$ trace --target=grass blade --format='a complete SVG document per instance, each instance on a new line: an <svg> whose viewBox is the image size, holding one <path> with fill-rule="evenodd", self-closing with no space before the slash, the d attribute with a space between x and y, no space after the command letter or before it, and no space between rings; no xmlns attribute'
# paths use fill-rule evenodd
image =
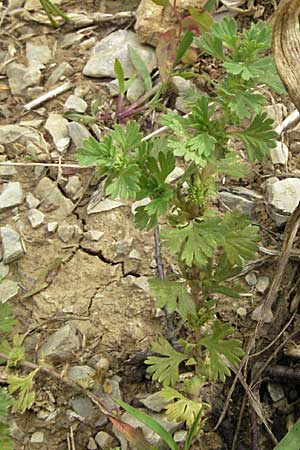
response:
<svg viewBox="0 0 300 450"><path fill-rule="evenodd" d="M274 450L299 450L300 448L300 418L294 425L292 428L284 437L275 448Z"/></svg>
<svg viewBox="0 0 300 450"><path fill-rule="evenodd" d="M131 47L129 47L129 53L130 59L133 65L143 80L145 85L146 90L148 91L152 89L152 82L149 71L145 63L136 51Z"/></svg>
<svg viewBox="0 0 300 450"><path fill-rule="evenodd" d="M184 446L184 450L189 450L190 447L194 438L196 435L197 431L197 427L201 418L202 412L202 408L198 413L190 429L188 434L187 439Z"/></svg>
<svg viewBox="0 0 300 450"><path fill-rule="evenodd" d="M144 424L149 428L160 436L169 447L172 450L179 450L176 443L172 437L159 423L149 416L145 414L124 402L115 398L114 401L124 408L124 409L138 420Z"/></svg>
<svg viewBox="0 0 300 450"><path fill-rule="evenodd" d="M194 37L193 33L189 31L186 31L178 46L178 47L173 68L174 67L180 62L180 61L188 49L191 45L193 41L193 37Z"/></svg>
<svg viewBox="0 0 300 450"><path fill-rule="evenodd" d="M120 60L117 58L116 57L114 64L114 72L118 81L119 93L122 94L125 92L125 80L124 73Z"/></svg>

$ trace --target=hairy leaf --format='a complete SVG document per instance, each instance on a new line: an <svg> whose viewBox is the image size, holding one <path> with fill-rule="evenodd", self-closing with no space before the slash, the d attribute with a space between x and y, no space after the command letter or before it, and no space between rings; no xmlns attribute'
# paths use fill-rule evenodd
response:
<svg viewBox="0 0 300 450"><path fill-rule="evenodd" d="M129 53L130 59L134 67L142 79L144 83L146 90L149 91L152 89L152 82L150 74L146 64L137 52L133 47L129 47Z"/></svg>
<svg viewBox="0 0 300 450"><path fill-rule="evenodd" d="M165 280L153 279L149 280L150 288L150 292L152 296L156 297L156 307L161 308L166 307L169 313L177 311L183 319L187 319L190 316L196 316L196 311L194 303L191 297L187 291L187 287L185 283Z"/></svg>
<svg viewBox="0 0 300 450"><path fill-rule="evenodd" d="M179 63L182 58L191 45L193 41L194 35L190 31L186 31L183 36L180 42L179 43L175 58L174 65L175 66Z"/></svg>
<svg viewBox="0 0 300 450"><path fill-rule="evenodd" d="M124 73L120 60L117 58L116 57L114 64L114 72L116 76L118 83L119 90L120 94L123 94L125 91L125 80Z"/></svg>
<svg viewBox="0 0 300 450"><path fill-rule="evenodd" d="M158 381L165 386L174 386L179 378L179 365L188 358L188 356L178 352L175 350L173 348L166 339L160 337L152 346L152 350L163 356L151 356L144 362L150 366L147 369L147 373L149 373L154 381Z"/></svg>
<svg viewBox="0 0 300 450"><path fill-rule="evenodd" d="M217 320L215 320L213 324L213 330L211 333L207 333L205 337L201 338L198 342L198 344L202 345L207 349L209 356L209 369L211 378L214 380L219 379L225 383L226 376L230 376L230 370L228 364L229 362L232 366L236 367L241 357L244 353L241 347L240 341L233 339L224 339L234 332L231 324L227 323L224 324Z"/></svg>
<svg viewBox="0 0 300 450"><path fill-rule="evenodd" d="M35 394L32 390L33 384L33 379L39 369L32 371L27 377L9 376L8 379L8 384L9 382L8 391L10 394L18 392L17 398L13 406L13 412L19 412L22 414L31 407L33 403L35 398Z"/></svg>

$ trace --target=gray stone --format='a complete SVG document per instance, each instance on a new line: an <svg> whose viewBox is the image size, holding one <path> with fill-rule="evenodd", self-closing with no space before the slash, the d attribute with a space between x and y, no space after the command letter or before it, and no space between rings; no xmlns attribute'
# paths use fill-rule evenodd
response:
<svg viewBox="0 0 300 450"><path fill-rule="evenodd" d="M269 105L265 107L265 111L267 112L268 117L272 119L274 121L274 125L273 126L275 127L281 123L287 114L287 109L285 105L281 103L276 103L278 104Z"/></svg>
<svg viewBox="0 0 300 450"><path fill-rule="evenodd" d="M45 128L53 138L54 143L56 147L59 152L65 151L68 147L70 143L70 139L68 129L68 121L62 115L58 114L51 113L48 118L45 124Z"/></svg>
<svg viewBox="0 0 300 450"><path fill-rule="evenodd" d="M17 63L13 62L8 64L6 68L6 72L8 79L10 88L12 95L24 95L25 90L29 87L40 83L41 77L41 73L39 69L34 67L27 67L22 64Z"/></svg>
<svg viewBox="0 0 300 450"><path fill-rule="evenodd" d="M55 233L56 229L57 231L58 226L58 222L54 221L55 222L49 222L47 225L47 229L49 233Z"/></svg>
<svg viewBox="0 0 300 450"><path fill-rule="evenodd" d="M44 176L39 182L37 186L35 191L35 195L39 198L44 201L44 204L53 205L57 206L57 208L46 215L53 220L61 220L70 214L74 206L71 200L64 197L60 190L58 188L55 182Z"/></svg>
<svg viewBox="0 0 300 450"><path fill-rule="evenodd" d="M90 386L93 382L93 378L95 374L95 370L92 368L86 365L82 366L77 365L72 367L68 370L68 376L74 380L82 383L86 386Z"/></svg>
<svg viewBox="0 0 300 450"><path fill-rule="evenodd" d="M142 400L141 399L141 403L149 409L155 412L160 412L164 410L166 403L166 402L161 395L160 391L155 393L150 395L146 398Z"/></svg>
<svg viewBox="0 0 300 450"><path fill-rule="evenodd" d="M273 164L277 164L286 165L288 161L289 150L286 144L282 142L277 141L276 143L276 147L270 150L270 158Z"/></svg>
<svg viewBox="0 0 300 450"><path fill-rule="evenodd" d="M73 224L74 232L74 238L79 238L83 235L83 231L79 225L75 224L74 226Z"/></svg>
<svg viewBox="0 0 300 450"><path fill-rule="evenodd" d="M97 203L92 205L93 206L88 205L87 212L89 215L91 214L104 212L113 210L114 209L118 208L125 205L121 202L116 200L111 200L107 198L107 199L102 200Z"/></svg>
<svg viewBox="0 0 300 450"><path fill-rule="evenodd" d="M139 98L145 93L145 85L143 80L139 77L135 79L128 89L127 92L126 96L129 102L132 103L136 101Z"/></svg>
<svg viewBox="0 0 300 450"><path fill-rule="evenodd" d="M0 263L0 281L8 275L9 271L9 265L4 264L1 260Z"/></svg>
<svg viewBox="0 0 300 450"><path fill-rule="evenodd" d="M104 232L102 232L95 230L90 230L85 233L85 239L89 240L90 241L99 241L104 234Z"/></svg>
<svg viewBox="0 0 300 450"><path fill-rule="evenodd" d="M45 65L50 61L51 57L51 51L49 47L44 39L37 38L26 42L26 55L28 62L29 66L32 66L38 69L45 68Z"/></svg>
<svg viewBox="0 0 300 450"><path fill-rule="evenodd" d="M262 318L262 314L263 304L261 304L253 311L251 316L252 320L259 322ZM274 316L271 310L267 310L264 316L263 322L267 323L271 323L273 320Z"/></svg>
<svg viewBox="0 0 300 450"><path fill-rule="evenodd" d="M247 312L246 308L242 307L239 307L237 310L237 314L241 317L243 318L247 316Z"/></svg>
<svg viewBox="0 0 300 450"><path fill-rule="evenodd" d="M90 58L83 70L83 75L94 77L108 77L115 78L114 67L114 62L117 57L122 65L125 77L130 77L136 72L130 60L129 53L129 47L132 47L139 55L148 67L150 73L157 65L155 50L149 46L143 45L139 42L134 32L127 30L118 30L105 37L94 48Z"/></svg>
<svg viewBox="0 0 300 450"><path fill-rule="evenodd" d="M79 351L80 346L80 342L79 338L76 333L76 329L69 324L66 325L49 336L46 341L41 347L38 354L40 360L47 359L51 359L56 358L63 361L65 359L71 356L73 352Z"/></svg>
<svg viewBox="0 0 300 450"><path fill-rule="evenodd" d="M49 146L45 140L42 134L37 130L31 127L20 126L20 125L9 124L0 126L0 144L7 146L11 145L9 144L15 145L16 143L20 144L26 148L26 151L29 151L29 144L33 144L38 151L43 153L48 152Z"/></svg>
<svg viewBox="0 0 300 450"><path fill-rule="evenodd" d="M84 140L91 138L91 135L85 126L79 123L75 122L69 122L68 125L68 132L71 139L75 146L76 147L80 147L82 144Z"/></svg>
<svg viewBox="0 0 300 450"><path fill-rule="evenodd" d="M64 61L55 69L49 77L45 85L49 87L57 83L62 77L71 76L74 72L74 70L72 66L68 63Z"/></svg>
<svg viewBox="0 0 300 450"><path fill-rule="evenodd" d="M119 255L125 255L129 253L133 240L133 238L128 238L130 239L126 239L119 241L118 240L115 244L115 250L118 256Z"/></svg>
<svg viewBox="0 0 300 450"><path fill-rule="evenodd" d="M133 202L131 209L132 210L132 214L134 215L137 208L141 206L144 206L150 203L151 201L151 199L147 197L148 198L144 198L141 200L139 200L135 202Z"/></svg>
<svg viewBox="0 0 300 450"><path fill-rule="evenodd" d="M251 286L255 286L257 282L257 277L255 273L256 272L249 272L245 277L245 279L248 285Z"/></svg>
<svg viewBox="0 0 300 450"><path fill-rule="evenodd" d="M177 96L175 105L176 109L182 112L187 113L191 111L192 105L191 107L191 103L188 99L188 96L192 94L194 92L198 90L194 84L189 80L183 78L179 76L174 76L176 77L172 77L172 83L175 87L178 93L178 98Z"/></svg>
<svg viewBox="0 0 300 450"><path fill-rule="evenodd" d="M176 166L172 172L167 176L165 182L169 184L176 181L183 175L185 171L180 167Z"/></svg>
<svg viewBox="0 0 300 450"><path fill-rule="evenodd" d="M34 432L31 437L30 442L34 444L43 443L44 441L44 433L39 431L35 432Z"/></svg>
<svg viewBox="0 0 300 450"><path fill-rule="evenodd" d="M280 211L292 213L297 206L300 200L300 179L294 178L286 178L286 179L278 181L272 184L268 185L267 190L267 200L269 203Z"/></svg>
<svg viewBox="0 0 300 450"><path fill-rule="evenodd" d="M18 294L19 288L19 284L12 280L10 280L5 279L1 281L0 286L0 303L4 303L13 298Z"/></svg>
<svg viewBox="0 0 300 450"><path fill-rule="evenodd" d="M90 399L86 397L82 397L78 396L70 400L70 405L72 408L80 417L91 420L95 413L95 409L93 404Z"/></svg>
<svg viewBox="0 0 300 450"><path fill-rule="evenodd" d="M185 430L180 430L175 432L173 437L175 441L175 442L182 443L180 442L185 442L187 438L187 431Z"/></svg>
<svg viewBox="0 0 300 450"><path fill-rule="evenodd" d="M145 276L135 277L131 275L129 275L126 277L131 285L135 286L144 291L148 294L150 293L150 288L148 280L148 277Z"/></svg>
<svg viewBox="0 0 300 450"><path fill-rule="evenodd" d="M18 233L10 228L6 227L1 227L0 230L2 242L3 250L3 261L6 265L16 260L25 254L25 249L23 245L22 241Z"/></svg>
<svg viewBox="0 0 300 450"><path fill-rule="evenodd" d="M76 175L69 177L67 184L66 183L65 189L66 193L74 199L76 199L76 195L80 190L82 186L80 178Z"/></svg>
<svg viewBox="0 0 300 450"><path fill-rule="evenodd" d="M9 163L8 161L7 163L8 165L4 166L0 166L0 177L7 178L11 177L17 174L17 170L16 169L13 165L9 165Z"/></svg>
<svg viewBox="0 0 300 450"><path fill-rule="evenodd" d="M2 211L8 208L16 207L17 206L23 203L24 197L23 191L20 183L18 182L9 182L3 189L0 195L0 211Z"/></svg>
<svg viewBox="0 0 300 450"><path fill-rule="evenodd" d="M229 208L232 210L237 209L240 213L245 214L251 214L253 211L255 207L255 203L253 201L239 195L224 191L220 191L220 198L223 203Z"/></svg>
<svg viewBox="0 0 300 450"><path fill-rule="evenodd" d="M281 385L276 383L268 383L267 387L268 389L268 391L273 402L276 402L284 398L285 394L284 395L284 391Z"/></svg>
<svg viewBox="0 0 300 450"><path fill-rule="evenodd" d="M61 48L65 49L70 47L74 45L74 44L78 44L84 39L84 35L76 33L69 33L64 35L61 45Z"/></svg>
<svg viewBox="0 0 300 450"><path fill-rule="evenodd" d="M64 111L65 113L70 112L84 113L86 110L88 105L87 104L83 99L73 94L69 96L64 105Z"/></svg>
<svg viewBox="0 0 300 450"><path fill-rule="evenodd" d="M97 450L97 448L98 448L96 443L94 439L91 437L90 437L87 445L87 449L90 450Z"/></svg>
<svg viewBox="0 0 300 450"><path fill-rule="evenodd" d="M30 193L27 193L25 201L26 205L29 209L36 208L39 206L40 202L41 201L36 198Z"/></svg>
<svg viewBox="0 0 300 450"><path fill-rule="evenodd" d="M117 80L113 80L106 84L107 89L108 88L110 96L115 97L119 95L119 89L118 82Z"/></svg>
<svg viewBox="0 0 300 450"><path fill-rule="evenodd" d="M59 225L57 231L59 238L65 243L71 240L74 234L74 227L73 225L61 224L63 225Z"/></svg>
<svg viewBox="0 0 300 450"><path fill-rule="evenodd" d="M30 209L27 215L32 228L37 228L43 224L45 216L42 212L36 209Z"/></svg>
<svg viewBox="0 0 300 450"><path fill-rule="evenodd" d="M89 50L96 44L96 40L97 41L95 36L93 36L88 39L87 39L79 44L80 48L85 51Z"/></svg>
<svg viewBox="0 0 300 450"><path fill-rule="evenodd" d="M114 439L112 436L107 433L103 431L99 431L95 437L95 440L99 446L101 450L110 450L112 447Z"/></svg>
<svg viewBox="0 0 300 450"><path fill-rule="evenodd" d="M136 249L132 249L129 254L129 258L132 259L138 260L142 260L142 255L141 257L140 251L139 253Z"/></svg>
<svg viewBox="0 0 300 450"><path fill-rule="evenodd" d="M256 289L258 293L264 294L268 288L270 284L270 278L266 276L260 276L258 279L256 286Z"/></svg>

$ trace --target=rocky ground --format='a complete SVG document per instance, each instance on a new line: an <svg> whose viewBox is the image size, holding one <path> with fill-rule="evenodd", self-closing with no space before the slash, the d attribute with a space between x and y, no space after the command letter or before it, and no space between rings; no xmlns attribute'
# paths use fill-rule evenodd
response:
<svg viewBox="0 0 300 450"><path fill-rule="evenodd" d="M154 46L159 32L169 27L168 17L158 17L157 7L147 0L141 2L134 32L135 14L139 1L104 1L82 5L78 1L64 2L61 6L72 18L71 23L57 29L49 27L38 0L13 0L0 5L0 160L0 233L1 237L0 298L2 302L9 302L18 320L19 331L26 334L25 343L29 360L53 364L76 380L95 380L100 373L100 381L92 388L101 398L124 397L149 410L175 434L177 441L184 440L184 430L177 424L167 422L163 417L163 405L151 391L153 387L147 385L142 367L130 366L125 362L140 351L148 348L152 338L163 331L163 322L148 294L147 278L155 275L156 265L152 233L137 232L132 223L134 205L108 199L104 197L101 183L92 169L79 168L74 156L75 150L84 139L92 135L101 138L107 124L102 123L85 125L65 117L65 113L92 114L96 101L100 114L112 113L117 92L112 63L118 56L128 77L134 72L128 56L128 43L137 50L153 73L157 67ZM238 334L243 339L251 333L260 314L261 301L268 290L276 269L276 257L281 250L282 228L300 200L300 180L299 161L300 129L294 127L284 135L268 161L240 186L227 184L222 188L220 207L240 210L249 213L260 226L264 240L258 259L246 268L244 281L247 292L240 301L221 300L223 317L236 324ZM39 375L36 384L37 400L32 410L24 416L15 418L13 428L16 449L64 450L69 449L107 450L120 446L126 450L127 444L110 426L89 399L53 382L50 378ZM299 386L288 387L269 381L264 387L263 398L270 418L274 420L276 414L282 418L280 434L284 435L286 410L300 399ZM268 93L270 100L268 113L279 127L293 109L287 100L276 100ZM174 106L181 113L187 111L183 93L192 86L189 81L175 80L177 93ZM206 444L210 450L231 448L223 429L219 434L211 433ZM128 91L128 101L132 102L143 93L143 85L138 79ZM274 337L290 316L287 303L276 325L270 329ZM285 289L291 290L297 266L291 264L285 278ZM262 1L254 11L263 18L264 7ZM219 14L238 15L225 8ZM235 419L225 425L230 430ZM297 405L291 412L297 417Z"/></svg>

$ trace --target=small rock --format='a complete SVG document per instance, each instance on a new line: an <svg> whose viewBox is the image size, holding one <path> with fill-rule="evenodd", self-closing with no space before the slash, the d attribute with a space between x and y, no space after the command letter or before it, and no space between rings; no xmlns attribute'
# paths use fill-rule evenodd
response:
<svg viewBox="0 0 300 450"><path fill-rule="evenodd" d="M35 67L30 67L28 68L22 64L17 63L13 62L8 64L6 68L6 72L8 79L10 88L12 95L24 95L25 90L29 87L40 83L41 77L41 73L39 69Z"/></svg>
<svg viewBox="0 0 300 450"><path fill-rule="evenodd" d="M76 147L80 147L82 144L84 140L91 138L91 135L85 126L79 123L75 122L69 122L68 125L68 131L72 141Z"/></svg>
<svg viewBox="0 0 300 450"><path fill-rule="evenodd" d="M75 412L82 418L91 420L95 414L95 409L93 404L89 398L85 397L78 396L70 400L70 405Z"/></svg>
<svg viewBox="0 0 300 450"><path fill-rule="evenodd" d="M264 294L268 288L270 284L270 278L266 276L260 276L258 279L256 286L256 289L258 293Z"/></svg>
<svg viewBox="0 0 300 450"><path fill-rule="evenodd" d="M73 75L74 71L73 67L68 63L64 61L54 70L48 79L45 86L49 87L55 84L64 76L69 76Z"/></svg>
<svg viewBox="0 0 300 450"><path fill-rule="evenodd" d="M0 262L0 281L2 280L8 275L9 271L9 265L4 264L1 260Z"/></svg>
<svg viewBox="0 0 300 450"><path fill-rule="evenodd" d="M57 206L57 208L47 214L47 217L56 220L62 220L70 214L73 209L74 205L71 200L66 198L61 192L57 186L55 182L44 176L39 182L36 188L35 193L37 197L44 201L44 204Z"/></svg>
<svg viewBox="0 0 300 450"><path fill-rule="evenodd" d="M30 209L37 208L39 206L40 202L41 201L36 198L30 193L29 192L26 196L25 202L27 207Z"/></svg>
<svg viewBox="0 0 300 450"><path fill-rule="evenodd" d="M69 96L64 105L64 111L65 113L70 112L84 113L86 110L88 105L87 104L83 99L73 94Z"/></svg>
<svg viewBox="0 0 300 450"><path fill-rule="evenodd" d="M253 211L255 207L255 203L253 201L239 195L224 191L220 191L220 198L223 203L229 208L232 210L236 209L241 213L250 215Z"/></svg>
<svg viewBox="0 0 300 450"><path fill-rule="evenodd" d="M20 183L18 182L9 182L3 189L0 195L0 211L2 211L8 208L11 208L19 205L23 203L24 197L23 191Z"/></svg>
<svg viewBox="0 0 300 450"><path fill-rule="evenodd" d="M46 341L41 347L39 351L39 360L56 358L62 360L66 359L71 356L72 353L78 351L80 347L80 342L78 337L76 333L76 329L69 324L66 325L49 336Z"/></svg>
<svg viewBox="0 0 300 450"><path fill-rule="evenodd" d="M49 233L55 233L55 230L56 232L58 226L58 222L54 222L56 221L52 222L49 222L47 225L47 229Z"/></svg>
<svg viewBox="0 0 300 450"><path fill-rule="evenodd" d="M44 38L42 41L40 38L38 38L26 42L26 55L28 62L29 66L32 66L38 69L44 68L46 64L50 61L51 57L51 51Z"/></svg>
<svg viewBox="0 0 300 450"><path fill-rule="evenodd" d="M191 103L188 99L188 98L192 93L197 91L198 90L194 84L189 80L183 78L179 76L176 76L172 78L172 82L178 92L178 98L177 96L175 105L176 109L184 113L187 113L191 111L192 107Z"/></svg>
<svg viewBox="0 0 300 450"><path fill-rule="evenodd" d="M284 391L280 384L274 383L268 383L267 387L268 389L268 391L273 402L276 402L280 400L285 397Z"/></svg>
<svg viewBox="0 0 300 450"><path fill-rule="evenodd" d="M11 148L14 153L16 148L14 147L16 143L20 144L26 148L26 151L30 152L30 146L34 147L39 152L47 153L49 148L49 144L45 140L42 134L37 130L31 127L19 126L21 125L8 124L10 125L0 125L0 144L4 144L7 148Z"/></svg>
<svg viewBox="0 0 300 450"><path fill-rule="evenodd" d="M42 212L36 209L30 209L28 213L28 218L32 227L33 228L35 229L36 228L43 224L45 216Z"/></svg>
<svg viewBox="0 0 300 450"><path fill-rule="evenodd" d="M273 126L275 127L281 123L286 116L287 114L287 109L285 105L281 103L276 103L278 104L269 105L265 107L265 110L269 118L270 118L274 121L274 125Z"/></svg>
<svg viewBox="0 0 300 450"><path fill-rule="evenodd" d="M42 432L36 431L38 432L34 432L31 437L30 442L34 444L43 443L44 441L44 433Z"/></svg>
<svg viewBox="0 0 300 450"><path fill-rule="evenodd" d="M74 236L72 237L76 238L80 238L83 234L83 231L79 225L75 224L74 226L73 224L74 232Z"/></svg>
<svg viewBox="0 0 300 450"><path fill-rule="evenodd" d="M68 195L74 199L76 199L76 195L80 190L82 186L80 178L76 175L69 177L68 181L65 187L65 190Z"/></svg>
<svg viewBox="0 0 300 450"><path fill-rule="evenodd" d="M89 230L89 231L85 233L85 239L86 239L90 241L99 241L104 234L104 232L102 232L95 230Z"/></svg>
<svg viewBox="0 0 300 450"><path fill-rule="evenodd" d="M287 145L282 142L277 141L276 143L276 147L270 150L270 157L273 164L277 164L286 165L288 161L289 150L288 149Z"/></svg>
<svg viewBox="0 0 300 450"><path fill-rule="evenodd" d="M4 166L0 166L0 177L4 178L8 178L13 176L17 174L17 170L16 169L13 165L9 165L9 163L8 161L7 163L8 165Z"/></svg>
<svg viewBox="0 0 300 450"><path fill-rule="evenodd" d="M146 292L148 295L150 292L150 288L148 280L148 277L145 276L135 277L131 275L127 276L129 277L126 277L130 283L131 284Z"/></svg>
<svg viewBox="0 0 300 450"><path fill-rule="evenodd" d="M96 43L96 38L97 37L93 36L88 39L87 39L79 44L80 48L85 51L90 50Z"/></svg>
<svg viewBox="0 0 300 450"><path fill-rule="evenodd" d="M84 384L88 386L92 384L93 382L93 378L95 375L95 370L92 368L86 365L82 366L77 365L72 367L68 370L68 376L74 380L78 382L84 383Z"/></svg>
<svg viewBox="0 0 300 450"><path fill-rule="evenodd" d="M280 211L292 213L297 206L300 200L300 179L294 178L288 178L279 181L267 186L267 200L269 203Z"/></svg>
<svg viewBox="0 0 300 450"><path fill-rule="evenodd" d="M262 318L262 311L263 305L259 305L253 312L251 316L252 320L259 322ZM274 316L271 310L267 310L264 317L263 321L266 323L271 323L273 320Z"/></svg>
<svg viewBox="0 0 300 450"><path fill-rule="evenodd" d="M256 272L252 272L248 273L245 277L245 279L248 285L251 286L255 286L257 282L257 277L255 273Z"/></svg>
<svg viewBox="0 0 300 450"><path fill-rule="evenodd" d="M239 307L237 310L237 314L241 317L243 318L247 316L247 312L246 308L242 307Z"/></svg>
<svg viewBox="0 0 300 450"><path fill-rule="evenodd" d="M57 231L59 237L62 241L66 243L67 242L73 237L74 231L74 226L65 224L66 225L61 224L63 225L59 225Z"/></svg>
<svg viewBox="0 0 300 450"><path fill-rule="evenodd" d="M176 166L174 170L167 176L165 182L168 184L170 184L176 181L183 175L185 171L180 167Z"/></svg>
<svg viewBox="0 0 300 450"><path fill-rule="evenodd" d="M187 431L185 430L180 430L175 432L173 437L175 441L175 442L182 443L180 442L185 442L187 438Z"/></svg>
<svg viewBox="0 0 300 450"><path fill-rule="evenodd" d="M130 86L127 91L127 92L126 96L129 102L132 103L136 101L139 98L145 93L145 86L144 81L140 78L136 78Z"/></svg>
<svg viewBox="0 0 300 450"><path fill-rule="evenodd" d="M110 96L113 97L118 96L119 94L119 89L118 82L117 80L113 80L106 84L107 89L108 88Z"/></svg>
<svg viewBox="0 0 300 450"><path fill-rule="evenodd" d="M1 227L0 230L2 242L3 250L3 261L6 265L16 260L25 254L25 249L22 242L21 238L17 232L7 227Z"/></svg>
<svg viewBox="0 0 300 450"><path fill-rule="evenodd" d="M94 439L91 437L90 437L87 445L87 449L90 450L97 450L97 448L98 448L96 443Z"/></svg>
<svg viewBox="0 0 300 450"><path fill-rule="evenodd" d="M129 254L129 258L132 259L138 260L142 260L142 255L141 257L140 251L139 253L136 249L132 249L130 253Z"/></svg>
<svg viewBox="0 0 300 450"><path fill-rule="evenodd" d="M149 409L155 412L160 412L164 409L167 402L162 397L160 392L156 392L156 393L150 395L146 398L142 400L141 399L141 403Z"/></svg>
<svg viewBox="0 0 300 450"><path fill-rule="evenodd" d="M98 361L96 362L96 366L97 370L106 371L108 371L110 367L110 363L108 359L104 357L100 357Z"/></svg>
<svg viewBox="0 0 300 450"><path fill-rule="evenodd" d="M115 244L115 250L118 256L119 255L127 255L129 251L133 241L133 238L128 238L130 239L126 239L119 241L118 240Z"/></svg>
<svg viewBox="0 0 300 450"><path fill-rule="evenodd" d="M115 200L111 200L107 198L107 199L102 200L92 206L88 205L87 211L88 215L96 213L104 212L113 210L114 209L118 208L125 205L123 203Z"/></svg>
<svg viewBox="0 0 300 450"><path fill-rule="evenodd" d="M19 288L19 284L12 280L10 280L5 279L1 281L0 286L0 299L1 303L4 303L13 298L18 294Z"/></svg>
<svg viewBox="0 0 300 450"><path fill-rule="evenodd" d="M62 115L58 114L50 113L50 114L45 124L45 128L49 133L52 137L57 150L61 152L67 149L70 143L68 128L68 121Z"/></svg>
<svg viewBox="0 0 300 450"><path fill-rule="evenodd" d="M95 437L95 440L99 446L102 450L110 450L112 447L114 439L112 436L107 433L103 431L99 431Z"/></svg>
<svg viewBox="0 0 300 450"><path fill-rule="evenodd" d="M84 36L80 34L76 33L67 33L69 34L65 34L61 43L61 48L64 49L68 48L74 45L75 44L79 44L84 38Z"/></svg>
<svg viewBox="0 0 300 450"><path fill-rule="evenodd" d="M114 67L114 62L117 57L120 61L126 78L132 76L135 72L129 56L129 47L132 47L139 55L148 67L150 73L157 65L155 50L148 46L142 45L137 38L134 32L127 30L118 30L103 38L94 48L90 58L83 70L84 75L98 78L107 77L115 78Z"/></svg>

